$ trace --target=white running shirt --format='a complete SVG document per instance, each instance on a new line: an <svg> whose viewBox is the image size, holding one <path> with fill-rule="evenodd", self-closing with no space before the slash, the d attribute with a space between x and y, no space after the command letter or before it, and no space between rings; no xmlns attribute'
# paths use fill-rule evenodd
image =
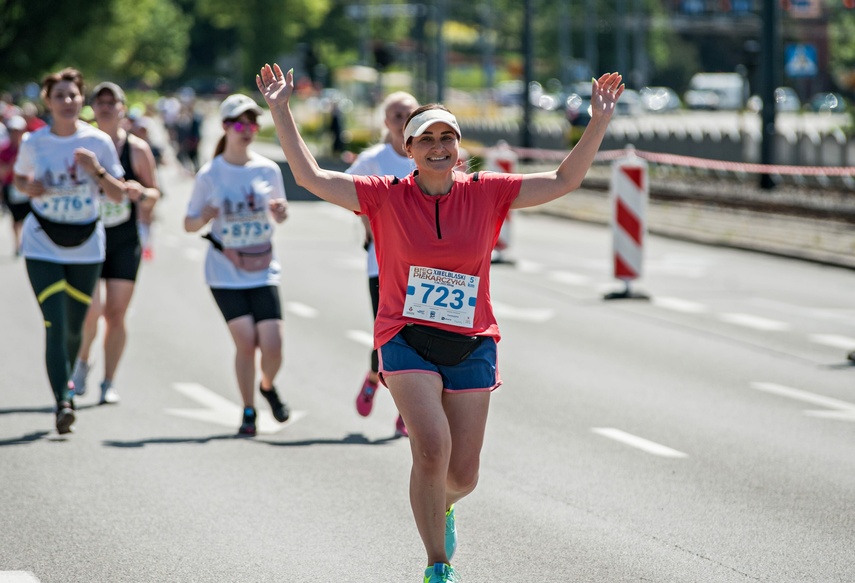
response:
<svg viewBox="0 0 855 583"><path fill-rule="evenodd" d="M408 157L399 155L390 143L381 143L364 150L347 170L346 173L354 175L370 175L385 176L389 175L402 178L410 174L415 168L415 162ZM367 251L367 277L378 277L379 269L373 240L369 245Z"/></svg>
<svg viewBox="0 0 855 583"><path fill-rule="evenodd" d="M226 162L220 154L201 168L197 174L187 213L187 217L199 217L206 206L211 205L220 208L220 213L211 223L210 227L212 235L227 247L236 247L260 243L271 239L275 225L268 204L271 199L285 198L284 185L280 168L276 163L250 150L250 160L246 165L238 166ZM205 263L205 281L211 288L246 289L271 285L276 286L280 284L281 268L274 249L273 259L267 270L252 272L237 269L220 251L209 245Z"/></svg>
<svg viewBox="0 0 855 583"><path fill-rule="evenodd" d="M109 135L85 122L78 121L76 133L71 136L62 137L51 133L49 125L24 136L14 168L15 173L45 183L47 194L30 199L33 212L54 221L75 224L90 223L100 217L100 189L96 181L74 163L74 151L78 148L84 148L93 152L101 166L112 176L120 179L125 175L112 140ZM78 247L61 247L52 242L33 216L27 215L22 230L22 253L23 257L65 264L97 263L105 260L105 235L103 225L99 222L92 236Z"/></svg>

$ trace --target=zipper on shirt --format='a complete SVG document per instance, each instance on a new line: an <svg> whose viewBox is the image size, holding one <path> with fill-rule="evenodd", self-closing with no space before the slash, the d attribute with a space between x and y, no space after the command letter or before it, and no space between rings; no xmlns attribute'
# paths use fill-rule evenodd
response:
<svg viewBox="0 0 855 583"><path fill-rule="evenodd" d="M435 200L435 222L437 235L438 239L442 239L439 214L439 196Z"/></svg>

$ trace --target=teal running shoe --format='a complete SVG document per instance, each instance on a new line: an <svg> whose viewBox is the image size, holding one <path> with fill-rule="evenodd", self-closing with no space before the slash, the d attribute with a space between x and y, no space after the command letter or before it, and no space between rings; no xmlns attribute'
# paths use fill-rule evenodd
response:
<svg viewBox="0 0 855 583"><path fill-rule="evenodd" d="M423 583L460 583L462 580L451 565L444 563L435 563L434 565L426 569Z"/></svg>
<svg viewBox="0 0 855 583"><path fill-rule="evenodd" d="M457 546L457 534L455 518L455 511L453 503L446 512L445 537L445 549L448 561L451 561Z"/></svg>

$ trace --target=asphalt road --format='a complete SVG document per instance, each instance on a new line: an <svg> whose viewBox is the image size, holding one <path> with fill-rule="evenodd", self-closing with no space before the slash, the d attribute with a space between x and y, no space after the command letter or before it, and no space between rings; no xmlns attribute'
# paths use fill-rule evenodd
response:
<svg viewBox="0 0 855 583"><path fill-rule="evenodd" d="M611 237L606 228L531 213L513 217L512 265L495 265L491 290L502 332L500 364L504 384L493 397L480 486L457 507L460 545L455 564L466 583L502 581L851 582L855 571L855 369L844 358L855 345L855 272L798 261L651 237L645 252L644 277L633 287L650 295L650 301L602 299L622 286L610 276ZM309 582L402 583L419 581L425 558L408 508L408 441L393 438L395 413L388 392L380 393L372 416L360 418L352 405L368 363L370 312L358 221L352 214L324 203L298 202L275 238L284 267L285 363L278 385L296 413L283 427L266 418L257 439L235 438L239 414L229 335L203 280L201 261L207 242L180 229L192 179L170 168L162 174L169 196L158 209L154 259L144 264L129 318L130 340L116 382L121 404L98 407L94 388L82 398L76 432L63 440L53 433L52 399L44 368L41 320L21 260L12 259L8 216L0 220L0 363L0 582ZM104 360L97 358L92 385L99 381Z"/></svg>

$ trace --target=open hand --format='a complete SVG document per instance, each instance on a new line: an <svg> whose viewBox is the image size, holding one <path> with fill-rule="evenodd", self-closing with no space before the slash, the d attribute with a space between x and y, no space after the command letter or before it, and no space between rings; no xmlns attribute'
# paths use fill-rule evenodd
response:
<svg viewBox="0 0 855 583"><path fill-rule="evenodd" d="M592 121L599 119L609 120L614 112L616 104L623 92L625 87L622 81L622 76L617 73L608 73L593 81L591 104L591 115Z"/></svg>
<svg viewBox="0 0 855 583"><path fill-rule="evenodd" d="M267 63L256 77L257 86L267 103L269 108L287 106L294 89L293 68L284 74L278 64L270 65Z"/></svg>

